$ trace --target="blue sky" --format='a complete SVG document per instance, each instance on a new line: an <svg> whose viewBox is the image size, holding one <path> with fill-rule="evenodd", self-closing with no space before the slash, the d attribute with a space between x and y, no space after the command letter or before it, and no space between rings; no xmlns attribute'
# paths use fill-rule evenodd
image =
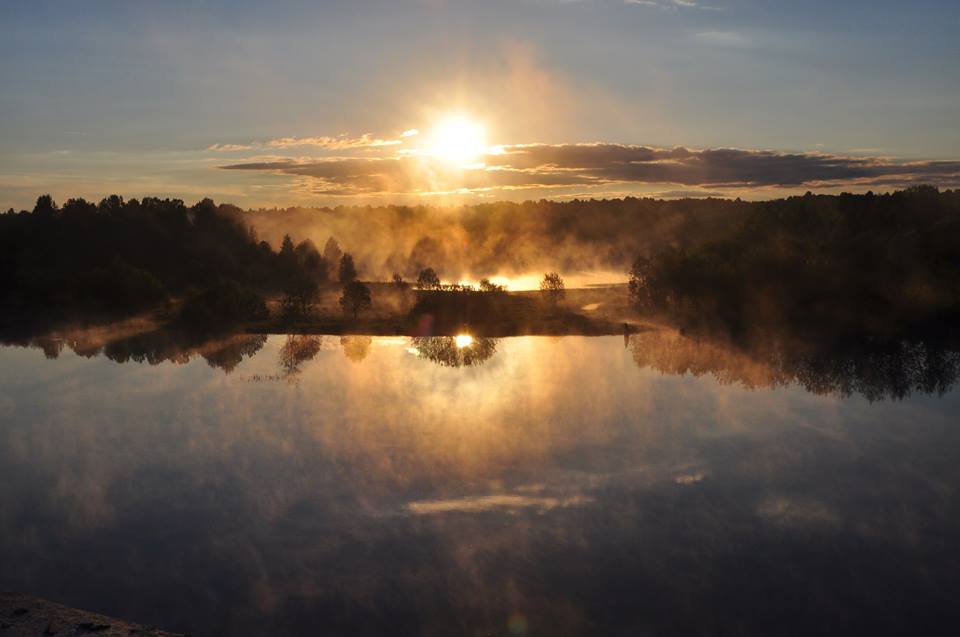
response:
<svg viewBox="0 0 960 637"><path fill-rule="evenodd" d="M242 205L313 204L448 197L519 198L638 192L717 191L736 196L767 196L800 190L881 189L911 182L913 162L958 159L960 144L960 2L941 0L894 2L623 0L420 0L300 2L200 1L45 2L11 0L0 7L0 206L27 207L40 192L97 198L106 194L178 196L191 201L207 194ZM329 178L302 164L364 159L366 171L412 145L399 134L412 128L425 132L452 112L482 122L487 142L520 154L522 144L561 145L601 143L652 148L735 149L864 158L883 163L882 177L850 170L801 183L746 176L720 179L711 172L668 182L607 177L567 184L516 178L478 181L446 175L443 184L392 180L332 189ZM270 145L276 139L363 139L404 141L377 147L322 143ZM957 181L953 164L926 171L924 179L949 186ZM517 167L500 161L497 176ZM222 165L267 167L224 171Z"/></svg>

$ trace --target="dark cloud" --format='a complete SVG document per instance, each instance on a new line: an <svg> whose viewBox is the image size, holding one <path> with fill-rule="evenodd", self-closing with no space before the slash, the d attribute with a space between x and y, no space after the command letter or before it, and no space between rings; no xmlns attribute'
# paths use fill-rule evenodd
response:
<svg viewBox="0 0 960 637"><path fill-rule="evenodd" d="M460 169L424 157L402 156L387 158L339 158L309 161L283 160L240 163L222 167L229 170L263 171L317 179L315 191L327 195L383 194L406 194L457 190L508 189L617 184L673 184L689 187L728 188L866 185L903 185L921 181L946 186L960 185L960 160L904 162L880 157L858 157L816 153L793 153L732 149L693 150L681 147L671 149L615 144L583 144L557 145L537 144L502 147L502 152L486 155L482 166Z"/></svg>
<svg viewBox="0 0 960 637"><path fill-rule="evenodd" d="M689 190L673 190L649 193L647 196L651 196L670 199L706 197L724 197L725 193L718 191L712 191L691 189Z"/></svg>

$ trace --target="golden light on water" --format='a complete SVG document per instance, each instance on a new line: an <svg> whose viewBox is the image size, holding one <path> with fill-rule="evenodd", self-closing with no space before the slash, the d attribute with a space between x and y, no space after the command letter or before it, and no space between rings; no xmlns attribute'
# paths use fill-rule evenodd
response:
<svg viewBox="0 0 960 637"><path fill-rule="evenodd" d="M455 343L457 347L462 349L471 345L474 340L472 336L465 334L455 336Z"/></svg>

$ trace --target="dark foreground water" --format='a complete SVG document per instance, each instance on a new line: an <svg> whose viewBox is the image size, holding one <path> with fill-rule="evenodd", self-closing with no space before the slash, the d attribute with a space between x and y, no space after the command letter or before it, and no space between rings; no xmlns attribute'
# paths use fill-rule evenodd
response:
<svg viewBox="0 0 960 637"><path fill-rule="evenodd" d="M0 587L196 635L398 635L955 634L960 628L960 396L955 391L957 355L908 347L867 357L792 362L756 360L674 335L640 334L630 338L515 338L475 342L460 349L451 339L238 336L192 348L132 339L114 343L51 340L0 348Z"/></svg>

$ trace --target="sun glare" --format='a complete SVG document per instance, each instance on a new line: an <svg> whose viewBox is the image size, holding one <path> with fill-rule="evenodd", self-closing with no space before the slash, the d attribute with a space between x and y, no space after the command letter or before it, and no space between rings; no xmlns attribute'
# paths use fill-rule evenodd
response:
<svg viewBox="0 0 960 637"><path fill-rule="evenodd" d="M430 155L441 158L454 163L470 162L479 158L486 152L486 129L480 122L463 115L451 115L439 121L430 131L428 141L428 151Z"/></svg>
<svg viewBox="0 0 960 637"><path fill-rule="evenodd" d="M464 334L455 336L455 341L456 347L461 349L470 346L473 342L473 337L469 335Z"/></svg>

